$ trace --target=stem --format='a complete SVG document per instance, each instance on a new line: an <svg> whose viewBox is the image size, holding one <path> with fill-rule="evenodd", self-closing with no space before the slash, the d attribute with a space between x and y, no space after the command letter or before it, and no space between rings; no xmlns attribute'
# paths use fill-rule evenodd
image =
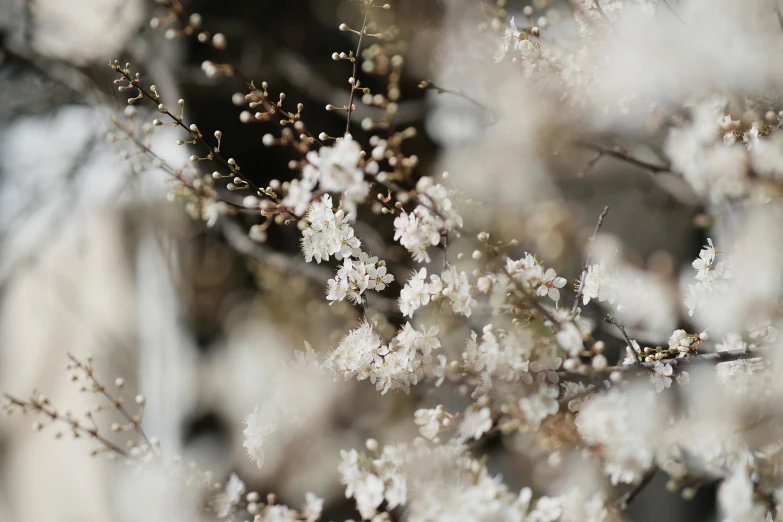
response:
<svg viewBox="0 0 783 522"><path fill-rule="evenodd" d="M591 260L591 251L590 247L595 240L599 231L608 212L610 207L606 205L599 217L593 233L588 242L587 249L587 254L580 279L579 287L571 311L571 316L575 315L577 309L584 289L584 284L585 280Z"/></svg>
<svg viewBox="0 0 783 522"><path fill-rule="evenodd" d="M628 351L633 355L634 361L634 365L638 366L641 362L638 354L637 354L632 341L629 337L625 329L623 324L614 317L607 317L605 320L607 323L615 325L620 331L623 337L627 344L627 348L626 351Z"/></svg>
<svg viewBox="0 0 783 522"><path fill-rule="evenodd" d="M659 165L643 161L633 157L629 152L616 148L609 148L589 142L579 141L576 144L582 147L587 148L611 157L625 161L640 168L648 171L652 173L670 172L670 167L667 165Z"/></svg>
<svg viewBox="0 0 783 522"><path fill-rule="evenodd" d="M356 88L357 78L357 67L363 38L365 34L366 26L369 10L369 5L365 10L364 18L361 30L359 34L359 39L353 62L353 69L352 78L355 80L351 87L350 96L347 111L347 118L345 134L349 134L350 130L351 118Z"/></svg>

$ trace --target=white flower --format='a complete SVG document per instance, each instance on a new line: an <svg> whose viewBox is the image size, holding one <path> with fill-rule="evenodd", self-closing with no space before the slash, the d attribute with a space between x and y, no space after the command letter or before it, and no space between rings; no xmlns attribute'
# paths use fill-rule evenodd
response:
<svg viewBox="0 0 783 522"><path fill-rule="evenodd" d="M202 218L206 223L207 227L213 227L217 222L220 216L228 213L229 207L226 202L205 198L202 201Z"/></svg>
<svg viewBox="0 0 783 522"><path fill-rule="evenodd" d="M550 497L542 496L536 503L536 507L529 515L528 519L532 522L554 522L562 515L562 501L560 497Z"/></svg>
<svg viewBox="0 0 783 522"><path fill-rule="evenodd" d="M521 33L516 26L514 17L509 21L509 26L504 29L496 45L493 58L496 63L500 63L511 48L515 49L519 47Z"/></svg>
<svg viewBox="0 0 783 522"><path fill-rule="evenodd" d="M420 426L419 431L424 437L431 440L437 437L440 430L443 417L443 410L441 406L437 408L429 409L418 409L414 415L416 424Z"/></svg>
<svg viewBox="0 0 783 522"><path fill-rule="evenodd" d="M473 437L476 440L480 439L483 434L489 431L492 427L491 411L487 406L480 409L470 408L466 410L459 427L459 437L462 441Z"/></svg>
<svg viewBox="0 0 783 522"><path fill-rule="evenodd" d="M321 190L338 193L349 191L358 185L366 185L362 169L358 167L361 157L361 146L349 136L337 140L333 146L322 146L318 152L312 151L307 154L307 161L317 169L316 177L319 181Z"/></svg>
<svg viewBox="0 0 783 522"><path fill-rule="evenodd" d="M302 216L307 209L312 199L312 191L306 184L298 179L294 179L289 183L288 190L285 197L281 200L282 205L292 210L295 215Z"/></svg>
<svg viewBox="0 0 783 522"><path fill-rule="evenodd" d="M722 482L718 491L718 504L724 517L723 522L742 522L754 520L761 520L766 511L762 505L754 501L754 486L747 473L743 468L739 467L726 479Z"/></svg>
<svg viewBox="0 0 783 522"><path fill-rule="evenodd" d="M558 277L554 269L550 268L544 274L540 282L540 286L537 288L536 293L539 296L547 296L554 301L559 301L560 297L559 289L564 287L567 283L566 279L562 277Z"/></svg>
<svg viewBox="0 0 783 522"><path fill-rule="evenodd" d="M381 291L394 280L393 276L387 273L386 265L376 266L378 262L378 257L369 257L365 252L360 252L357 258L347 258L339 268L335 278L328 281L327 290L327 301L341 301L347 297L360 304L363 300L361 296L367 289Z"/></svg>
<svg viewBox="0 0 783 522"><path fill-rule="evenodd" d="M248 457L256 462L258 468L262 468L264 461L264 452L263 448L264 438L268 435L274 432L277 428L277 418L275 414L264 416L259 412L258 406L256 406L253 412L247 415L244 422L246 426L243 432L244 438L243 445L247 452Z"/></svg>
<svg viewBox="0 0 783 522"><path fill-rule="evenodd" d="M439 230L433 226L433 222L428 211L423 207L417 207L414 212L409 214L403 211L394 221L394 225L395 231L394 240L399 242L402 246L409 250L416 262L430 262L430 258L427 252L428 247L440 244L441 235Z"/></svg>
<svg viewBox="0 0 783 522"><path fill-rule="evenodd" d="M654 365L654 372L650 376L650 382L655 385L656 392L660 393L665 389L671 386L672 381L673 367L668 363L663 363L660 361L656 361Z"/></svg>
<svg viewBox="0 0 783 522"><path fill-rule="evenodd" d="M245 484L236 474L232 473L225 487L224 492L218 495L213 502L213 507L215 510L218 518L226 518L230 514L231 510L241 499L241 497L245 491Z"/></svg>
<svg viewBox="0 0 783 522"><path fill-rule="evenodd" d="M467 273L463 271L458 273L455 267L450 266L447 270L442 273L441 280L444 286L443 293L449 298L454 312L470 317L472 311L472 307L477 305L477 301L472 296L472 289L467 277Z"/></svg>
<svg viewBox="0 0 783 522"><path fill-rule="evenodd" d="M587 305L591 299L597 299L600 301L608 301L613 304L615 297L614 292L610 285L610 281L606 272L606 268L603 260L601 263L592 265L588 268L583 285L583 291L582 296L584 305Z"/></svg>
<svg viewBox="0 0 783 522"><path fill-rule="evenodd" d="M305 495L305 505L302 511L302 515L306 517L306 522L314 522L320 518L323 510L324 500L311 492L307 492Z"/></svg>
<svg viewBox="0 0 783 522"><path fill-rule="evenodd" d="M548 417L557 413L559 409L559 404L557 400L559 394L558 387L542 385L537 393L523 398L519 400L519 408L524 415L527 424L533 429L538 429L543 421Z"/></svg>
<svg viewBox="0 0 783 522"><path fill-rule="evenodd" d="M715 257L716 252L711 239L707 238L708 244L701 250L699 256L692 264L693 268L698 271L696 278L698 280L703 280L708 279L708 275L712 267Z"/></svg>
<svg viewBox="0 0 783 522"><path fill-rule="evenodd" d="M331 197L327 194L322 197L321 201L312 201L307 214L307 220L311 225L302 231L301 247L306 261L311 262L314 258L318 264L323 260L327 260L333 255L339 259L353 255L362 244L354 235L354 230L349 226L343 210L333 211Z"/></svg>

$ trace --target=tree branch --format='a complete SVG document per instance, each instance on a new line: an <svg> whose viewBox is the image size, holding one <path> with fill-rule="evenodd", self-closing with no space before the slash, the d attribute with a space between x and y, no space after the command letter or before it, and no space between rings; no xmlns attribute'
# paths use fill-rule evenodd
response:
<svg viewBox="0 0 783 522"><path fill-rule="evenodd" d="M599 217L593 233L588 242L587 247L587 254L581 275L578 289L571 311L571 315L575 314L584 289L584 283L591 259L591 251L590 247L595 240L598 233L609 210L609 206L605 206Z"/></svg>
<svg viewBox="0 0 783 522"><path fill-rule="evenodd" d="M670 165L660 165L651 163L635 158L628 152L618 147L610 148L604 147L593 143L582 141L577 141L576 145L622 160L652 173L670 172Z"/></svg>

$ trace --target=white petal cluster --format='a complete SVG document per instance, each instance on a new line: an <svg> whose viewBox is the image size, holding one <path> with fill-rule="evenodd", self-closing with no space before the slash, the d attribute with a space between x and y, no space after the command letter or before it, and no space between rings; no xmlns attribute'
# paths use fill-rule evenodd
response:
<svg viewBox="0 0 783 522"><path fill-rule="evenodd" d="M332 371L341 375L347 380L355 377L359 380L369 379L384 394L390 390L400 389L408 393L411 385L415 385L425 375L425 366L432 362L431 351L440 347L440 342L436 337L438 328L423 329L420 333L413 329L410 324L406 324L388 346L383 343L380 337L374 330L371 324L365 321L356 329L349 333L327 359L327 364Z"/></svg>
<svg viewBox="0 0 783 522"><path fill-rule="evenodd" d="M615 299L615 293L612 287L610 279L607 273L605 263L603 262L589 266L584 278L582 298L583 304L587 305L591 299L596 299L600 301L607 301L612 304Z"/></svg>
<svg viewBox="0 0 783 522"><path fill-rule="evenodd" d="M385 500L387 504L386 508L390 510L407 502L407 480L401 469L404 464L407 451L407 446L403 444L398 446L391 445L385 446L379 456L375 459L361 458L358 452L353 449L349 451L340 450L342 461L338 468L341 477L341 481L346 487L346 498L354 498L358 510L363 519L368 520L375 517L381 504Z"/></svg>
<svg viewBox="0 0 783 522"><path fill-rule="evenodd" d="M754 486L745 469L738 468L729 477L722 482L718 492L718 501L723 517L722 522L760 521L764 520L767 510L764 506L754 500Z"/></svg>
<svg viewBox="0 0 783 522"><path fill-rule="evenodd" d="M355 216L357 203L364 201L369 193L369 185L364 179L364 172L359 165L362 155L361 147L349 134L345 137L337 140L333 146L323 146L317 152L312 151L307 154L308 163L303 174L303 180L318 181L320 189L326 192L338 193L342 194L342 203L349 216Z"/></svg>
<svg viewBox="0 0 783 522"><path fill-rule="evenodd" d="M655 386L656 392L660 393L665 389L670 387L672 382L673 369L671 364L658 361L654 362L654 371L649 378L651 383Z"/></svg>
<svg viewBox="0 0 783 522"><path fill-rule="evenodd" d="M423 408L416 410L414 417L414 421L419 427L420 434L431 441L436 438L441 430L444 426L444 420L448 418L442 405L438 405L436 408L428 409Z"/></svg>
<svg viewBox="0 0 783 522"><path fill-rule="evenodd" d="M733 121L725 114L726 100L715 97L693 107L691 120L688 124L671 130L665 144L665 151L671 160L673 169L682 175L696 193L709 197L711 201L717 202L742 196L748 191L748 162L747 152L743 146L734 146ZM751 149L757 140L758 131L748 134L746 139Z"/></svg>
<svg viewBox="0 0 783 522"><path fill-rule="evenodd" d="M439 245L443 234L454 228L461 227L463 223L460 215L454 210L446 189L441 184L435 184L431 177L422 177L417 183L416 190L418 194L420 204L410 213L402 212L394 221L395 235L393 240L397 241L411 253L415 261L429 263L431 260L427 251L428 247Z"/></svg>
<svg viewBox="0 0 783 522"><path fill-rule="evenodd" d="M314 259L318 264L323 260L327 260L333 255L339 259L351 256L361 245L359 239L355 237L353 228L351 227L343 210L339 209L335 212L332 206L331 195L325 194L320 201L314 201L310 206L306 216L310 226L302 231L301 247L306 261L310 262Z"/></svg>
<svg viewBox="0 0 783 522"><path fill-rule="evenodd" d="M492 428L493 422L490 408L486 407L480 408L471 405L464 413L461 421L459 427L458 439L462 442L471 439L479 440L483 434L487 432Z"/></svg>
<svg viewBox="0 0 783 522"><path fill-rule="evenodd" d="M731 259L715 263L718 251L714 246L712 240L708 238L708 245L704 246L700 252L699 257L691 264L697 271L695 278L698 282L694 285L688 285L688 295L685 299L685 304L688 309L688 313L691 317L695 310L707 299L715 293L725 295L728 291L727 280L731 278Z"/></svg>
<svg viewBox="0 0 783 522"><path fill-rule="evenodd" d="M427 269L424 267L418 271L413 273L410 279L403 288L399 297L399 306L403 316L412 317L414 312L419 308L438 298L442 295L443 285L440 276L434 274L430 276L430 282L427 282Z"/></svg>
<svg viewBox="0 0 783 522"><path fill-rule="evenodd" d="M516 282L521 285L526 292L533 293L540 297L547 297L556 302L560 300L560 289L564 287L567 283L566 279L558 276L554 269L548 269L545 271L540 262L533 255L526 253L524 257L518 260L514 260L508 259L506 263L506 271L511 274Z"/></svg>
<svg viewBox="0 0 783 522"><path fill-rule="evenodd" d="M371 257L362 251L357 258L346 258L338 269L336 277L328 281L327 290L327 301L341 301L347 298L356 303L363 302L362 294L367 290L383 291L394 279L393 275L388 273L384 262L378 263L378 257Z"/></svg>
<svg viewBox="0 0 783 522"><path fill-rule="evenodd" d="M212 506L216 513L217 517L222 519L228 517L234 507L240 502L241 498L245 491L245 484L236 474L232 473L227 483L223 492L216 496L212 503Z"/></svg>
<svg viewBox="0 0 783 522"><path fill-rule="evenodd" d="M559 401L558 403L559 389L555 386L541 385L538 392L529 396L521 398L518 405L525 418L526 424L532 429L538 429L543 421L548 417L555 414L559 411Z"/></svg>
<svg viewBox="0 0 783 522"><path fill-rule="evenodd" d="M598 395L582 406L576 420L578 432L587 444L601 448L604 461L604 469L613 484L624 483L630 484L637 483L653 463L654 454L650 441L629 414L629 404L628 395L616 389L612 389L605 393Z"/></svg>
<svg viewBox="0 0 783 522"><path fill-rule="evenodd" d="M257 405L253 412L247 415L244 422L246 427L243 432L244 440L243 445L246 450L248 457L255 462L260 469L263 465L264 461L264 441L267 436L273 433L277 430L278 420L277 415L273 413L264 416Z"/></svg>

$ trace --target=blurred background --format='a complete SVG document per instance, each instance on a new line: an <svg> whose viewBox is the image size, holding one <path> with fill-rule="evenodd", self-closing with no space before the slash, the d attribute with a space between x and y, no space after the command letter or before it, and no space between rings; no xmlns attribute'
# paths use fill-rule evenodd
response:
<svg viewBox="0 0 783 522"><path fill-rule="evenodd" d="M184 98L188 115L206 134L220 128L226 155L240 158L242 167L257 184L290 178L291 151L261 146L261 136L277 129L273 123L242 124L232 94L245 91L241 78L208 78L202 71L203 60L217 60L213 50L186 36L168 41L165 29L151 30L149 20L166 12L149 0L0 0L0 388L23 396L36 387L65 408L83 412L95 399L67 382L66 353L93 354L105 382L124 377L130 398L139 390L147 396L144 429L162 440L163 452L193 460L223 481L233 470L255 491L277 493L280 501L299 506L307 490L326 498L325 521L357 517L335 473L341 448L361 447L368 436L388 443L414 437L413 411L421 406L466 404L456 391L444 386L435 397L418 393L382 397L367 383L279 382L280 361L292 361L307 339L322 355L359 321L360 311L345 302L330 307L322 297L330 267L303 265L294 227L273 227L266 245L242 240L253 219L240 216L211 229L187 217L180 205L166 201L167 180L121 144L106 141L110 114L122 114L126 96L116 91L108 60L128 61L171 105ZM419 89L422 79L459 91L490 105L499 85L492 61L492 36L474 30L483 22L479 1L397 0L383 21L399 26L407 58L398 123L420 129L408 146L421 158L421 175L436 175L448 168L467 195L495 203L470 216L499 237L515 238L571 279L579 272L580 246L605 204L613 209L602 230L623 242L626 260L676 288L677 273L704 241L693 223L702 210L680 190L666 190L667 180L611 158L601 159L585 177L576 175L593 156L587 151L530 157L526 137L535 132L533 113L522 114L516 128L489 125L487 111L461 97ZM346 115L323 110L326 104L347 105L349 65L329 57L356 46L351 34L336 30L340 22L360 26L360 8L350 0L242 1L182 0L188 13L199 13L209 30L226 35L229 54L245 76L304 105L308 128L341 136ZM56 440L51 431L32 435L28 421L17 417L0 419L0 521L196 520L198 510L149 479L134 480L134 472L91 457L85 441ZM311 404L311 419L272 440L261 471L244 456L241 419L258 405L273 403L283 387L298 405ZM708 520L714 493L705 487L693 502L683 503L657 483L642 494L630 513L637 520ZM525 442L490 439L479 450L492 456L491 465L513 488L532 483L536 459L525 457ZM392 234L391 222L368 214L356 230L380 250ZM176 131L154 133L154 150L178 167L192 152L175 144ZM443 341L460 352L468 331L462 328ZM137 119L151 122L155 108L139 104ZM391 246L386 257L401 264L405 252ZM372 114L372 107L358 106L355 123ZM397 264L397 281L406 280L409 266ZM398 318L385 317L387 332L395 331ZM364 143L368 137L357 124L351 132ZM381 88L384 82L367 75L366 84ZM527 3L510 1L509 13ZM496 194L498 178L509 182Z"/></svg>

